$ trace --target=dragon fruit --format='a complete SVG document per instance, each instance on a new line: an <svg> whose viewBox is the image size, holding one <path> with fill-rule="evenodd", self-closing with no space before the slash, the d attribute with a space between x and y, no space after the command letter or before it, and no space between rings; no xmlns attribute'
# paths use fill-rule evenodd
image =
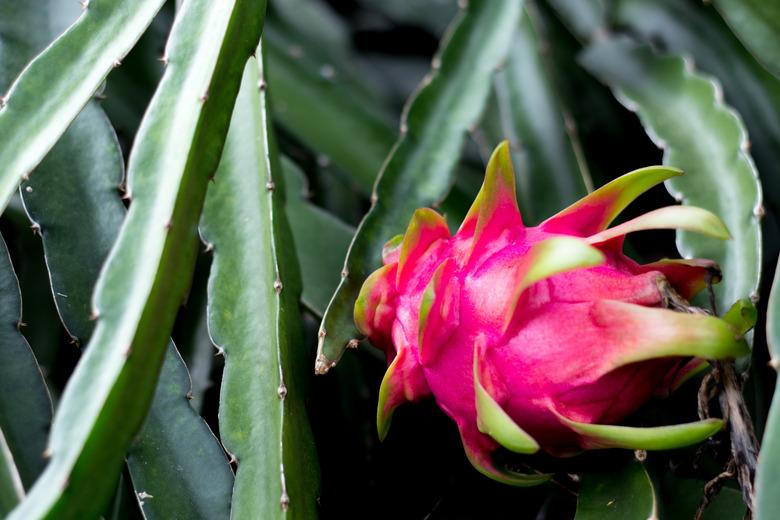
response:
<svg viewBox="0 0 780 520"><path fill-rule="evenodd" d="M649 167L623 175L535 227L524 227L516 200L514 174L507 144L502 142L490 158L483 187L454 237L442 216L427 208L416 210L405 234L389 240L382 253L383 265L366 279L354 308L357 328L386 353L389 366L381 385L377 417L380 439L386 436L393 411L400 404L431 396L458 427L467 457L478 470L491 478L514 485L533 485L547 477L516 473L493 462L493 452L500 447L526 455L541 450L556 456L572 455L584 449L619 447L633 449L670 449L697 443L723 428L722 420L710 419L679 425L642 428L615 425L655 395L665 395L706 364L705 360L738 357L748 352L743 329L689 305L688 301L711 282L719 281L719 267L711 260L669 259L641 265L622 254L623 239L628 232L651 229L683 229L726 240L730 234L714 214L696 207L672 206L655 210L609 229L610 223L632 200L650 188L683 172L667 167Z"/></svg>

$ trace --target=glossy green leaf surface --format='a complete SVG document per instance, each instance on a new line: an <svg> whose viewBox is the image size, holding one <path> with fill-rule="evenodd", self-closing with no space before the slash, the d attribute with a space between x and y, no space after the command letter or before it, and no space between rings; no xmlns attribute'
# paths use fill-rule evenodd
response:
<svg viewBox="0 0 780 520"><path fill-rule="evenodd" d="M164 2L160 0L125 1L103 0L91 0L76 23L33 61L23 72L4 95L0 104L0 135L4 136L0 149L0 164L5 165L0 175L0 209L4 209L14 191L23 178L31 173L91 98L111 69L118 64L142 34ZM28 8L27 2L7 2L0 3L0 20L12 25L11 30L0 29L12 42L15 31L29 31L30 24L18 24L15 10ZM3 54L15 52L6 42L0 45L0 62L4 61ZM37 7L41 11L48 9L46 5Z"/></svg>
<svg viewBox="0 0 780 520"><path fill-rule="evenodd" d="M732 235L732 240L724 241L687 232L677 233L677 246L682 256L714 259L724 272L723 280L715 289L719 309L725 310L736 300L746 297L757 298L761 264L761 232L759 219L762 209L762 196L756 170L748 150L746 131L737 114L723 104L717 85L709 78L696 72L679 56L655 54L647 48L622 38L603 40L590 46L581 58L585 67L613 89L617 97L624 105L638 113L643 125L658 147L664 148L664 164L682 169L686 174L666 181L666 187L675 198L684 204L708 209L721 218Z"/></svg>
<svg viewBox="0 0 780 520"><path fill-rule="evenodd" d="M714 0L715 5L738 36L765 66L780 78L780 4L772 0Z"/></svg>
<svg viewBox="0 0 780 520"><path fill-rule="evenodd" d="M303 174L294 163L285 159L282 163L288 193L286 211L295 244L303 284L302 301L306 307L321 318L333 293L338 285L344 258L355 230L333 215L306 200L308 188Z"/></svg>
<svg viewBox="0 0 780 520"><path fill-rule="evenodd" d="M292 237L284 214L285 196L283 172L270 126L266 93L257 87L263 80L262 70L254 58L247 64L215 183L209 190L200 229L202 237L215 252L209 283L208 321L212 341L225 356L219 409L220 435L225 448L238 462L231 514L233 518L315 518L318 487L318 465L311 432L304 407L307 367L299 308L301 285Z"/></svg>
<svg viewBox="0 0 780 520"><path fill-rule="evenodd" d="M550 44L545 41L544 26L534 7L529 3L518 26L506 63L495 77L495 96L499 113L501 136L491 136L490 149L504 139L508 139L511 146L513 162L518 173L517 187L519 204L524 223L532 225L568 206L592 190L592 182L576 137L572 116L565 109L556 91L555 65L549 57L542 54L541 47Z"/></svg>
<svg viewBox="0 0 780 520"><path fill-rule="evenodd" d="M780 480L780 384L775 389L772 404L761 444L760 461L756 476L756 520L768 520L774 518L780 506L780 493L778 493L778 484ZM772 361L770 363L776 371L780 368L780 306L780 266L778 266L774 279L769 297L766 320L767 328L767 341Z"/></svg>
<svg viewBox="0 0 780 520"><path fill-rule="evenodd" d="M213 3L203 0L190 0L183 5L166 50L169 65L141 125L128 167L128 190L134 197L117 241L97 283L94 306L98 319L92 338L64 392L54 421L49 446L52 456L49 466L11 518L24 519L70 516L89 517L99 514L109 499L125 453L148 410L175 315L189 285L197 244L196 227L209 178L216 169L229 122L223 114L231 112L246 59L254 51L261 31L265 2L258 0ZM93 478L98 470L105 478Z"/></svg>
<svg viewBox="0 0 780 520"><path fill-rule="evenodd" d="M661 518L665 520L690 520L694 517L704 492L705 481L674 477L668 473L660 482L660 492L663 504L663 514ZM725 485L714 498L704 512L701 520L733 520L743 518L746 510L740 491Z"/></svg>
<svg viewBox="0 0 780 520"><path fill-rule="evenodd" d="M750 139L750 153L755 159L764 189L768 213L780 211L780 149L776 146L780 139L780 80L765 70L745 48L711 6L673 0L622 0L615 4L614 17L615 23L630 29L641 36L644 41L655 43L668 51L690 56L698 69L716 77L723 88L723 94L727 103L735 108L744 120Z"/></svg>
<svg viewBox="0 0 780 520"><path fill-rule="evenodd" d="M28 343L19 330L22 314L22 303L18 282L4 241L0 236L0 428L24 487L29 488L45 466L44 450L52 413L52 406L42 374Z"/></svg>
<svg viewBox="0 0 780 520"><path fill-rule="evenodd" d="M657 492L644 464L635 460L630 460L609 473L586 473L582 478L582 483L578 496L575 520L644 520L659 518Z"/></svg>
<svg viewBox="0 0 780 520"><path fill-rule="evenodd" d="M453 176L465 134L479 118L487 98L493 72L506 56L514 29L519 21L521 5L517 0L473 0L455 21L434 60L435 67L406 106L401 127L401 135L384 164L374 190L372 206L362 221L350 246L340 284L325 313L320 329L320 340L315 369L316 373L324 373L340 359L349 341L358 336L353 321L353 306L363 280L380 264L382 247L389 238L403 231L415 209L433 205L443 200L452 184Z"/></svg>

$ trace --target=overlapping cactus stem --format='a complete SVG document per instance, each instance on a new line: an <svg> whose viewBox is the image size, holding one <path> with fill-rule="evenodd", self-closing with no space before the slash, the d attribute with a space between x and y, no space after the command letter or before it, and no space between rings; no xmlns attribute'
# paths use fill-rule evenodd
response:
<svg viewBox="0 0 780 520"><path fill-rule="evenodd" d="M646 167L618 178L535 227L524 227L516 200L514 176L507 143L501 143L490 158L483 187L457 232L452 236L443 217L427 207L416 211L404 235L392 238L383 249L383 266L367 277L354 308L356 327L386 353L389 366L381 385L377 416L380 439L387 434L393 410L400 404L431 396L458 425L468 458L477 469L492 478L515 485L533 485L548 478L542 475L520 475L494 465L491 454L500 446L517 453L534 453L541 449L558 457L594 448L669 449L697 443L723 428L723 420L709 419L678 425L641 428L616 425L654 395L669 393L713 359L737 358L749 352L742 335L753 325L749 316L718 318L690 304L691 298L721 276L714 261L699 259L668 259L641 265L621 253L626 233L654 229L682 229L726 240L730 235L718 217L703 209L686 206L667 206L609 228L620 212L641 193L683 172L667 167Z"/></svg>

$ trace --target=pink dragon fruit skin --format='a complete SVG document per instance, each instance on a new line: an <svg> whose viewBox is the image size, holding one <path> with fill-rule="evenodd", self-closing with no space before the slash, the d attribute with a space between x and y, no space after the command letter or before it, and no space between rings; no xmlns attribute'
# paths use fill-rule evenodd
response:
<svg viewBox="0 0 780 520"><path fill-rule="evenodd" d="M594 448L669 449L699 442L721 429L722 421L713 419L680 425L643 428L614 426L653 396L667 394L710 359L737 357L748 352L740 331L727 321L709 315L671 310L699 292L718 273L716 263L706 260L665 260L641 266L621 253L625 233L646 229L677 228L728 239L728 231L719 219L703 209L680 206L664 207L612 228L608 225L636 196L681 171L660 167L644 168L621 177L535 227L524 227L516 201L514 179L507 143L502 143L491 157L483 187L457 233L452 237L443 217L429 208L416 211L404 236L390 240L383 251L383 266L367 278L355 306L355 323L374 345L386 351L389 367L381 386L377 420L380 439L386 435L392 412L400 404L430 396L458 426L468 458L476 468L492 478L514 485L534 485L547 477L517 474L493 464L492 453L500 446L519 453L533 453L540 449L559 457Z"/></svg>

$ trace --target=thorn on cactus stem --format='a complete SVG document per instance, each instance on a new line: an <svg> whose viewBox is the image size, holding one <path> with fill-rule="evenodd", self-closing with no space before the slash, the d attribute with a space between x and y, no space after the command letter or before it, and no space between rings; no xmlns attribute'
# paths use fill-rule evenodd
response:
<svg viewBox="0 0 780 520"><path fill-rule="evenodd" d="M360 341L360 340L353 338L347 343L347 347L351 349L355 349L358 348Z"/></svg>
<svg viewBox="0 0 780 520"><path fill-rule="evenodd" d="M138 493L138 497L139 499L144 500L154 498L154 496L150 494L145 491L142 491Z"/></svg>
<svg viewBox="0 0 780 520"><path fill-rule="evenodd" d="M751 302L754 304L758 303L759 299L760 301L760 296L758 292L756 291L752 291L749 297Z"/></svg>
<svg viewBox="0 0 780 520"><path fill-rule="evenodd" d="M319 167L325 168L329 166L331 162L331 160L329 156L324 154L319 154L317 157L317 163Z"/></svg>
<svg viewBox="0 0 780 520"><path fill-rule="evenodd" d="M22 321L18 321L17 325L17 329L20 330L22 330L20 329L27 326L27 324L26 323Z"/></svg>
<svg viewBox="0 0 780 520"><path fill-rule="evenodd" d="M86 10L89 6L89 0L80 0L80 2L79 2L82 8L82 9Z"/></svg>
<svg viewBox="0 0 780 520"><path fill-rule="evenodd" d="M287 389L284 383L283 383L281 384L280 384L277 390L277 393L280 400L284 400L287 394Z"/></svg>
<svg viewBox="0 0 780 520"><path fill-rule="evenodd" d="M325 338L326 334L326 331L324 330L320 330L318 333L318 338L321 339Z"/></svg>
<svg viewBox="0 0 780 520"><path fill-rule="evenodd" d="M4 108L6 105L6 97L4 96L0 96L0 109Z"/></svg>
<svg viewBox="0 0 780 520"><path fill-rule="evenodd" d="M290 503L290 499L288 494L285 492L283 492L280 499L280 504L283 511L287 511L289 507Z"/></svg>
<svg viewBox="0 0 780 520"><path fill-rule="evenodd" d="M768 365L776 371L780 369L780 359L776 358L772 358L768 363Z"/></svg>
<svg viewBox="0 0 780 520"><path fill-rule="evenodd" d="M280 294L283 288L283 286L282 281L278 278L278 274L273 286L274 291L276 294Z"/></svg>
<svg viewBox="0 0 780 520"><path fill-rule="evenodd" d="M763 204L759 204L754 208L753 213L756 218L761 219L765 216L765 208Z"/></svg>
<svg viewBox="0 0 780 520"><path fill-rule="evenodd" d="M166 231L169 231L172 227L172 219L169 219L166 223L164 227Z"/></svg>
<svg viewBox="0 0 780 520"><path fill-rule="evenodd" d="M265 91L267 87L267 84L264 78L260 78L257 85L259 91Z"/></svg>
<svg viewBox="0 0 780 520"><path fill-rule="evenodd" d="M30 193L32 193L33 192L33 188L31 186L27 186L26 188L25 186L25 192Z"/></svg>
<svg viewBox="0 0 780 520"><path fill-rule="evenodd" d="M234 465L234 464L237 465L238 461L237 457L234 454L230 453L229 456L230 454L229 464Z"/></svg>
<svg viewBox="0 0 780 520"><path fill-rule="evenodd" d="M122 62L121 61L120 59L115 59L113 63L113 67L116 68L120 67Z"/></svg>
<svg viewBox="0 0 780 520"><path fill-rule="evenodd" d="M165 54L159 58L157 59L164 65L162 66L167 66L169 62L169 60L167 54Z"/></svg>
<svg viewBox="0 0 780 520"><path fill-rule="evenodd" d="M468 8L468 4L469 4L468 0L458 0L458 7L462 10L464 10Z"/></svg>
<svg viewBox="0 0 780 520"><path fill-rule="evenodd" d="M210 252L214 250L214 244L210 242L205 243L205 247L204 252Z"/></svg>
<svg viewBox="0 0 780 520"><path fill-rule="evenodd" d="M636 460L640 462L644 462L647 458L647 451L645 450L635 450L634 452L634 456Z"/></svg>
<svg viewBox="0 0 780 520"><path fill-rule="evenodd" d="M341 272L340 274L342 279L346 279L349 275L349 272L347 268L345 267Z"/></svg>
<svg viewBox="0 0 780 520"><path fill-rule="evenodd" d="M186 394L185 396L188 401L190 401L194 398L192 390L189 390Z"/></svg>
<svg viewBox="0 0 780 520"><path fill-rule="evenodd" d="M199 100L203 103L205 103L208 99L209 96L208 91L207 91L199 97Z"/></svg>
<svg viewBox="0 0 780 520"><path fill-rule="evenodd" d="M45 459L50 459L52 455L52 452L50 448L48 446L42 453L42 457Z"/></svg>
<svg viewBox="0 0 780 520"><path fill-rule="evenodd" d="M26 172L22 177L23 181L27 182L28 181L30 180L31 172Z"/></svg>
<svg viewBox="0 0 780 520"><path fill-rule="evenodd" d="M271 192L275 189L275 185L272 179L269 179L266 183L266 185L265 186L267 191Z"/></svg>
<svg viewBox="0 0 780 520"><path fill-rule="evenodd" d="M41 236L41 225L36 222L30 226L34 235L36 235Z"/></svg>
<svg viewBox="0 0 780 520"><path fill-rule="evenodd" d="M222 347L218 346L217 345L216 350L215 357L219 356L224 357L225 353L224 349Z"/></svg>
<svg viewBox="0 0 780 520"><path fill-rule="evenodd" d="M95 100L101 102L106 100L107 98L107 96L105 94L101 93L96 93L93 97Z"/></svg>
<svg viewBox="0 0 780 520"><path fill-rule="evenodd" d="M89 320L92 321L96 321L99 317L99 312L96 310L92 310L91 315L90 313Z"/></svg>
<svg viewBox="0 0 780 520"><path fill-rule="evenodd" d="M126 359L130 357L132 354L132 344L126 348L124 352L124 356Z"/></svg>

